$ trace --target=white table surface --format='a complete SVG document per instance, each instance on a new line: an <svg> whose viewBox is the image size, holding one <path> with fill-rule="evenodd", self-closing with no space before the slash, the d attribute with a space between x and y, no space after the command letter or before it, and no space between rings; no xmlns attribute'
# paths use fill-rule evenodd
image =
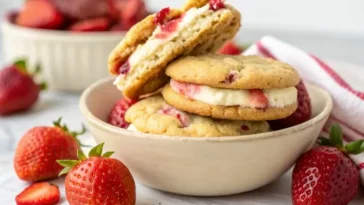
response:
<svg viewBox="0 0 364 205"><path fill-rule="evenodd" d="M0 117L0 205L6 205L15 204L14 199L17 194L23 189L27 187L27 183L20 181L16 176L12 167L13 152L20 137L30 128L37 125L50 125L52 121L56 119L60 116L64 116L64 121L73 129L79 129L83 120L78 107L79 93L44 92L39 103L31 111L24 113L6 117ZM184 204L207 205L236 205L246 204L249 205L278 205L291 204L291 195L290 191L291 177L290 171L275 182L258 190L248 193L224 197L193 197L181 196L158 191L144 186L137 183L137 205L177 205ZM342 65L338 67L346 80L357 78L356 83L364 75L364 69L347 65ZM349 204L354 205L364 204L364 190L362 189L356 199ZM59 185L62 192L62 199L60 203L62 205L69 204L65 201L64 189L62 183L64 177L53 182ZM83 144L94 144L93 140L89 133L81 138ZM364 90L364 83L354 85L354 87ZM354 73L359 75L352 75Z"/></svg>

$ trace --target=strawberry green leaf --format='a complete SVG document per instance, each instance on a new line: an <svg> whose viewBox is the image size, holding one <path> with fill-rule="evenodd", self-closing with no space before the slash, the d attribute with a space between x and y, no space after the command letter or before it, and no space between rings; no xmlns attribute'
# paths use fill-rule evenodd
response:
<svg viewBox="0 0 364 205"><path fill-rule="evenodd" d="M45 82L43 82L38 85L41 90L47 90L48 88L48 84Z"/></svg>
<svg viewBox="0 0 364 205"><path fill-rule="evenodd" d="M78 148L77 153L79 160L83 161L87 159L86 155L82 152L83 151L79 149Z"/></svg>
<svg viewBox="0 0 364 205"><path fill-rule="evenodd" d="M364 141L361 145L360 149L360 153L363 152L364 152Z"/></svg>
<svg viewBox="0 0 364 205"><path fill-rule="evenodd" d="M61 176L68 173L71 169L70 167L66 167L62 170L61 171L58 176L60 177Z"/></svg>
<svg viewBox="0 0 364 205"><path fill-rule="evenodd" d="M98 145L90 150L89 155L89 157L98 157L102 155L102 154L104 143L102 143Z"/></svg>
<svg viewBox="0 0 364 205"><path fill-rule="evenodd" d="M33 75L36 75L42 72L42 69L40 64L38 62L35 67L35 69Z"/></svg>
<svg viewBox="0 0 364 205"><path fill-rule="evenodd" d="M330 139L323 137L319 137L317 141L318 144L324 146L333 146L333 145L330 140Z"/></svg>
<svg viewBox="0 0 364 205"><path fill-rule="evenodd" d="M349 143L345 145L345 150L349 153L353 154L357 154L361 153L361 149L360 151L362 145L364 141L364 140L357 140L359 141L354 141Z"/></svg>
<svg viewBox="0 0 364 205"><path fill-rule="evenodd" d="M15 66L21 71L25 73L27 73L27 65L26 60L22 59L18 59L20 60L16 60L13 64Z"/></svg>
<svg viewBox="0 0 364 205"><path fill-rule="evenodd" d="M77 165L80 161L76 160L57 160L57 163L64 167L69 167L71 168Z"/></svg>
<svg viewBox="0 0 364 205"><path fill-rule="evenodd" d="M114 154L114 152L110 151L112 152L107 152L102 155L102 157L109 158L110 156Z"/></svg>
<svg viewBox="0 0 364 205"><path fill-rule="evenodd" d="M334 145L339 148L343 148L343 141L342 137L343 135L342 130L340 126L341 125L335 124L334 123L331 127L330 132L330 139L333 145Z"/></svg>
<svg viewBox="0 0 364 205"><path fill-rule="evenodd" d="M75 132L70 132L71 135L75 137L83 134L87 131L84 125L82 123L82 130L78 132L73 131Z"/></svg>

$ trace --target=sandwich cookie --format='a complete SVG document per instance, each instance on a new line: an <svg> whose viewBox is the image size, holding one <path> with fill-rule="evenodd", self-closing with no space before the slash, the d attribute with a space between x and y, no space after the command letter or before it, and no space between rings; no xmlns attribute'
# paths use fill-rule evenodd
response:
<svg viewBox="0 0 364 205"><path fill-rule="evenodd" d="M184 55L194 55L214 52L226 42L235 36L240 26L241 17L239 12L231 6L227 4L222 0L189 0L182 9L175 9L167 8L163 9L157 13L149 16L131 28L124 38L110 54L108 62L109 71L114 75L118 76L114 83L123 93L123 95L129 98L136 98L141 95L155 91L162 87L167 83L169 79L164 73L166 65L177 57Z"/></svg>
<svg viewBox="0 0 364 205"><path fill-rule="evenodd" d="M172 78L169 84L165 86L162 92L163 96L167 103L181 110L204 116L210 116L215 118L235 120L272 120L284 118L292 114L297 108L297 91L294 86L298 84L300 80L298 73L289 65L275 60L254 56L235 56L212 54L184 57L175 61L168 66L165 73Z"/></svg>
<svg viewBox="0 0 364 205"><path fill-rule="evenodd" d="M161 95L157 95L142 100L133 105L126 113L125 118L127 122L131 123L128 130L137 131L145 133L157 134L171 136L205 137L214 137L235 136L246 135L265 132L269 131L269 124L265 121L257 121L253 122L249 121L223 120L210 118L187 113L177 109L165 102Z"/></svg>

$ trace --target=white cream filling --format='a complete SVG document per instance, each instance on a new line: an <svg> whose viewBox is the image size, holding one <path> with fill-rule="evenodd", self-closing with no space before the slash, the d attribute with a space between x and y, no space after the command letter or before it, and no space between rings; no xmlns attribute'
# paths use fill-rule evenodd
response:
<svg viewBox="0 0 364 205"><path fill-rule="evenodd" d="M150 62L148 59L152 58L161 47L166 47L162 50L167 51L174 48L166 45L171 44L171 40L178 37L183 38L188 38L195 32L183 32L189 30L197 23L199 27L205 27L210 25L215 19L219 14L230 11L226 9L221 9L217 11L213 11L209 9L209 3L203 7L199 8L192 8L185 13L182 19L178 24L176 31L170 34L167 38L162 39L155 37L162 32L160 26L158 26L152 35L144 45L139 45L137 49L133 53L128 60L131 68L130 73L133 72L133 76L140 76L144 70L140 68L145 68ZM114 83L121 91L125 85L128 84L134 80L133 77L127 78L126 79L126 75L121 74L115 79ZM203 21L198 20L206 17L210 17Z"/></svg>
<svg viewBox="0 0 364 205"><path fill-rule="evenodd" d="M201 101L211 105L232 106L236 106L238 105L244 107L256 107L250 100L250 94L249 90L235 90L231 89L215 88L208 86L204 85L200 85L199 91L190 96L188 96L194 100ZM294 87L287 87L289 88L269 89L262 90L267 99L269 103L269 107L276 107L281 108L286 106L291 105L297 102L297 89ZM179 92L172 86L171 86L174 91Z"/></svg>
<svg viewBox="0 0 364 205"><path fill-rule="evenodd" d="M141 132L132 124L130 124L127 129L127 130L137 132Z"/></svg>

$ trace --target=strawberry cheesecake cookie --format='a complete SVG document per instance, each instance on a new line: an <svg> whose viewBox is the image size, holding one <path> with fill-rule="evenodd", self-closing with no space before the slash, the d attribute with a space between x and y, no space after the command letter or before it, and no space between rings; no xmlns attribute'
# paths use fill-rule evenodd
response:
<svg viewBox="0 0 364 205"><path fill-rule="evenodd" d="M149 16L131 28L124 38L110 54L108 64L110 73L118 76L114 83L123 93L125 97L136 98L144 94L156 91L167 83L169 79L164 73L166 65L178 57L184 55L193 55L214 52L227 41L234 37L240 27L241 16L239 12L222 0L189 0L182 9L165 8L155 14Z"/></svg>
<svg viewBox="0 0 364 205"><path fill-rule="evenodd" d="M149 133L172 136L205 137L216 137L233 136L255 134L269 131L269 124L265 121L254 121L256 122L249 121L223 120L210 118L187 113L177 109L172 106L167 104L161 96L157 94L157 96L150 97L140 101L132 106L126 113L125 118L131 124L128 128L128 130L137 131L145 133Z"/></svg>
<svg viewBox="0 0 364 205"><path fill-rule="evenodd" d="M215 118L235 120L271 120L284 118L292 114L297 109L297 89L294 87L299 83L300 79L298 73L289 65L275 60L254 56L234 56L214 54L207 54L207 55L183 57L175 61L168 66L165 73L172 78L169 84L165 86L162 92L164 98L166 102L180 110L204 116L210 116Z"/></svg>

